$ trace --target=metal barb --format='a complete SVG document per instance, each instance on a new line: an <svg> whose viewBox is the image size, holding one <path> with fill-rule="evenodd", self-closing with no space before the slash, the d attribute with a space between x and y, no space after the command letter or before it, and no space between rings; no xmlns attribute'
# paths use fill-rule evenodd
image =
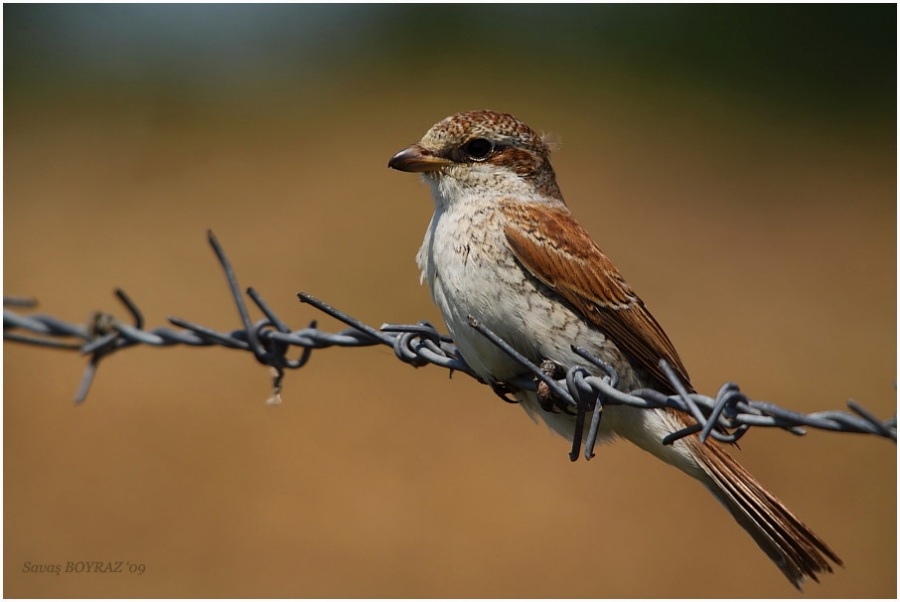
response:
<svg viewBox="0 0 900 602"><path fill-rule="evenodd" d="M280 401L285 371L305 366L314 350L332 347L364 347L378 345L390 346L401 361L414 366L436 365L481 380L465 362L451 339L426 322L410 325L387 324L378 330L305 293L299 293L299 299L350 327L335 333L319 330L315 321L299 331L292 331L252 287L245 291L265 318L253 323L233 269L216 237L209 231L208 238L228 283L230 292L239 314L242 328L224 333L179 318L168 318L177 329L160 327L145 331L143 317L137 305L121 289L114 292L132 319L129 325L99 311L88 326L69 323L49 315L16 313L35 306L33 299L4 297L4 341L83 352L91 355L76 394L76 403L84 402L101 360L116 352L139 345L162 347L177 345L212 346L251 352L257 360L273 368L273 403ZM510 390L537 390L538 383L543 383L551 390L556 403L573 415L577 425L569 456L574 461L583 447L584 458L593 458L604 406L627 405L641 409L673 408L691 416L697 423L665 437L666 444L694 433L721 441L735 442L753 426L780 428L794 434L804 434L804 427L839 432L871 434L896 442L896 416L883 422L851 399L847 404L850 412L830 411L802 414L769 403L751 400L732 383L725 383L714 399L697 393L688 393L668 365L661 364L678 394L669 396L653 390L619 391L616 370L581 347L572 347L585 361L584 367L568 366L563 380L556 380L486 327L471 318L473 328L522 365L522 374L503 385ZM300 357L293 361L285 355L294 347L300 347ZM591 415L586 437L583 433L589 411Z"/></svg>
<svg viewBox="0 0 900 602"><path fill-rule="evenodd" d="M3 306L20 307L28 308L37 306L38 303L36 299L28 297L4 296L3 299Z"/></svg>
<svg viewBox="0 0 900 602"><path fill-rule="evenodd" d="M261 345L254 328L252 328L248 310L241 294L235 273L231 264L213 232L208 230L208 240L223 270L233 299L241 320L244 330L247 334L249 345L258 361L265 364L266 349Z"/></svg>

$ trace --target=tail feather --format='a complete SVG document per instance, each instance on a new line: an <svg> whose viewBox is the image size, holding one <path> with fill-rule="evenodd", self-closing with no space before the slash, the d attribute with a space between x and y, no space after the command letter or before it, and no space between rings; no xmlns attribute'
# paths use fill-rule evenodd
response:
<svg viewBox="0 0 900 602"><path fill-rule="evenodd" d="M753 476L716 443L702 444L697 438L688 438L692 453L710 479L706 485L792 583L797 589L808 578L818 581L817 574L833 572L829 560L842 566L842 561L816 534L799 519L780 501L755 480Z"/></svg>

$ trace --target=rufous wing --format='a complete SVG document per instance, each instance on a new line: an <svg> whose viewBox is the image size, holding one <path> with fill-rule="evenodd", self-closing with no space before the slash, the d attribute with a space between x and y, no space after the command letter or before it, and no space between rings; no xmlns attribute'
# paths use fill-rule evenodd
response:
<svg viewBox="0 0 900 602"><path fill-rule="evenodd" d="M556 293L587 320L610 338L619 348L655 379L655 388L667 394L674 391L658 365L659 358L666 359L689 391L693 391L686 371L672 344L662 329L608 258L602 252L564 206L509 203L501 206L508 218L505 233L510 248L525 270ZM797 588L808 577L817 580L817 574L833 572L828 560L842 565L840 558L808 527L713 440L701 443L696 434L683 440L706 475L701 480Z"/></svg>
<svg viewBox="0 0 900 602"><path fill-rule="evenodd" d="M659 366L659 359L665 359L689 391L693 391L688 374L667 335L610 260L576 221L566 207L534 203L526 204L509 202L500 206L507 217L504 235L516 258L527 271L561 297L588 321L605 334L626 354L657 381L655 388L667 393L673 392L668 380Z"/></svg>

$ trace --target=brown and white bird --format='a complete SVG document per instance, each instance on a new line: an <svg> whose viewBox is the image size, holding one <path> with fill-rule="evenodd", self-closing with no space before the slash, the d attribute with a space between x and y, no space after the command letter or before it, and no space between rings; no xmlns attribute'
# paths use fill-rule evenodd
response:
<svg viewBox="0 0 900 602"><path fill-rule="evenodd" d="M560 193L549 158L551 151L541 136L509 114L483 110L455 114L435 124L420 141L392 156L388 166L401 171L421 173L432 189L435 210L416 260L462 357L486 383L501 384L525 373L524 368L470 327L470 315L538 365L550 361L563 369L586 363L572 351L572 344L584 347L617 369L621 391L650 388L669 394L673 390L658 364L664 358L691 392L688 374L668 336L609 259L572 216ZM832 571L829 561L842 564L834 552L716 442L701 443L696 435L663 446L662 437L686 426L692 420L672 410L644 410L626 406L606 406L601 424L601 438L623 437L701 482L726 508L795 586L820 573ZM570 440L575 432L575 418L567 413L544 410L536 393L518 390L517 397L527 412Z"/></svg>

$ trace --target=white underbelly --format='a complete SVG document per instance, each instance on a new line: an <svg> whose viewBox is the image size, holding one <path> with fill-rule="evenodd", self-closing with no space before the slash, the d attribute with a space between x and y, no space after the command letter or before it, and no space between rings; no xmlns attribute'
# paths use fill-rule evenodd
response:
<svg viewBox="0 0 900 602"><path fill-rule="evenodd" d="M571 349L572 345L583 347L606 362L615 364L619 370L619 388L628 392L640 386L637 376L612 342L602 333L524 271L507 246L502 228L496 225L470 223L480 215L470 213L466 216L435 215L418 258L422 274L463 358L482 379L490 383L504 382L526 373L525 368L488 340L469 324L469 315L477 320L534 363L551 360L564 369L578 364L597 374ZM693 462L682 445L661 446L662 437L677 428L663 412L642 410L623 406L608 406L602 414L600 440L620 435L669 462L684 467ZM551 430L571 440L575 426L575 417L561 412L549 412L541 408L535 393L522 391L517 395L523 408L533 419L545 422ZM491 215L485 211L484 220L491 220Z"/></svg>

